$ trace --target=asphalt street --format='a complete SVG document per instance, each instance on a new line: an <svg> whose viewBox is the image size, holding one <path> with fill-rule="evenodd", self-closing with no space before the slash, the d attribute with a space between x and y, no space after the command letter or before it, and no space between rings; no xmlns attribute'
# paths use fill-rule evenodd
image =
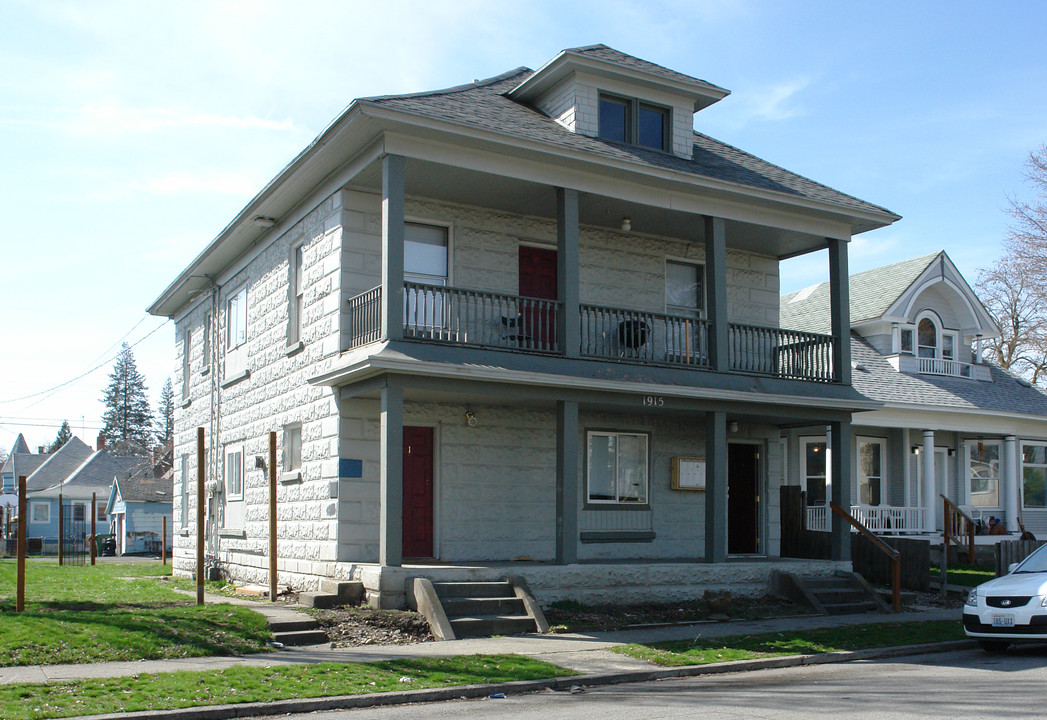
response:
<svg viewBox="0 0 1047 720"><path fill-rule="evenodd" d="M513 720L657 720L668 718L795 720L861 718L865 720L919 720L967 718L1042 718L1047 694L1047 646L1013 649L1003 656L972 650L883 660L771 670L591 688L576 692L540 692L516 696L281 716L295 720L361 720L482 718Z"/></svg>

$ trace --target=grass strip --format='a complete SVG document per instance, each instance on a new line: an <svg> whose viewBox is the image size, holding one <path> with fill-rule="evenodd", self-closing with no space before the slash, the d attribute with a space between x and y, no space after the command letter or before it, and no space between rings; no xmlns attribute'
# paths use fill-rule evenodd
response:
<svg viewBox="0 0 1047 720"><path fill-rule="evenodd" d="M623 645L611 649L616 652L664 666L695 665L792 655L816 654L957 640L964 639L964 634L960 623L955 621L926 621L899 623L875 623L853 626L704 639L699 637L694 640Z"/></svg>
<svg viewBox="0 0 1047 720"><path fill-rule="evenodd" d="M0 685L0 716L8 720L34 720L116 712L155 711L186 707L377 693L392 691L540 679L573 675L573 671L526 657L514 655L475 655L441 658L417 658L369 663L339 663L262 667L232 667L218 672L177 672L64 683Z"/></svg>
<svg viewBox="0 0 1047 720"><path fill-rule="evenodd" d="M996 575L994 570L990 570L982 568L961 566L957 567L951 566L948 569L948 584L970 587L974 587L990 580L995 579ZM930 570L931 578L936 580L941 578L941 568L932 566Z"/></svg>
<svg viewBox="0 0 1047 720"><path fill-rule="evenodd" d="M19 614L14 612L15 564L11 560L0 561L0 666L101 662L119 660L157 659L242 654L263 651L272 636L264 617L243 607L228 605L196 606L193 600L173 590L169 577L171 570L158 562L127 564L106 563L93 566L59 566L54 560L37 560L27 563L26 610Z"/></svg>

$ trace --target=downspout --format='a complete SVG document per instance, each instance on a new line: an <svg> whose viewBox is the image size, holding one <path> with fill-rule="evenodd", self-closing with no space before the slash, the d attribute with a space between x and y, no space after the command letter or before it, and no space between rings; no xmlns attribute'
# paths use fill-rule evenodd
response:
<svg viewBox="0 0 1047 720"><path fill-rule="evenodd" d="M207 495L208 511L205 532L205 564L208 569L208 575L218 564L219 539L218 534L219 523L218 514L219 510L218 493L213 491L220 487L221 479L220 472L218 432L219 428L220 379L223 369L219 364L223 356L219 349L220 332L219 303L221 287L212 280L211 287L211 327L208 329L212 371L210 381L210 405L208 436L210 440L209 456L210 474Z"/></svg>

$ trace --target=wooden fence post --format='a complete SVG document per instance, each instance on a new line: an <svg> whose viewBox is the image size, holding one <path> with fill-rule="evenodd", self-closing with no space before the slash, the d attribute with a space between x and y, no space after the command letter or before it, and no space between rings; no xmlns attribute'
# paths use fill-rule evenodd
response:
<svg viewBox="0 0 1047 720"><path fill-rule="evenodd" d="M64 520L64 515L63 494L59 492L58 499L58 564L63 566L63 558Z"/></svg>
<svg viewBox="0 0 1047 720"><path fill-rule="evenodd" d="M276 464L277 452L277 434L272 430L269 434L269 539L269 595L271 603L277 600L277 520L276 514L277 472Z"/></svg>
<svg viewBox="0 0 1047 720"><path fill-rule="evenodd" d="M26 481L26 477L22 476L18 478L18 508L19 506L17 533L17 567L16 612L23 612L25 603L25 567L27 544L26 526L28 521Z"/></svg>
<svg viewBox="0 0 1047 720"><path fill-rule="evenodd" d="M162 527L161 548L162 566L166 566L166 558L167 560L166 551L167 523L166 514L162 518Z"/></svg>
<svg viewBox="0 0 1047 720"><path fill-rule="evenodd" d="M197 474L196 541L196 578L197 582L196 593L198 606L202 606L204 602L204 525L205 515L204 511L205 495L205 470L204 466L205 458L204 427L197 427Z"/></svg>

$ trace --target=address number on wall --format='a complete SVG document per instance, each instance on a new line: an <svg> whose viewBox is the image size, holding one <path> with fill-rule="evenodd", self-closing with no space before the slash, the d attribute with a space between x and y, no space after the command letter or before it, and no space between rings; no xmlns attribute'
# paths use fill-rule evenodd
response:
<svg viewBox="0 0 1047 720"><path fill-rule="evenodd" d="M660 396L647 395L643 397L642 404L648 407L662 407L665 403L664 397Z"/></svg>

